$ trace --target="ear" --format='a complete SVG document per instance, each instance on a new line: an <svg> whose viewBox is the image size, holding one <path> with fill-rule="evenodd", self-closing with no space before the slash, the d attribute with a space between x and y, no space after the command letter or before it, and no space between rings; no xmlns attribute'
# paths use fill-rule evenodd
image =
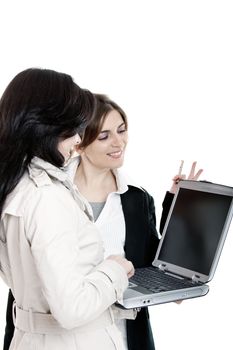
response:
<svg viewBox="0 0 233 350"><path fill-rule="evenodd" d="M77 144L76 146L75 144L75 149L77 153L81 155L84 151L84 148L79 146L79 144Z"/></svg>

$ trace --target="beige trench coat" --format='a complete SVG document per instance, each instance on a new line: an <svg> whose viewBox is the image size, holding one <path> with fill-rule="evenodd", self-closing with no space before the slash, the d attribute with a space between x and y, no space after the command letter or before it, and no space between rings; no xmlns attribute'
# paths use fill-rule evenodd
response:
<svg viewBox="0 0 233 350"><path fill-rule="evenodd" d="M0 272L8 286L12 289L17 305L15 325L16 329L10 350L27 350L31 349L82 350L123 350L124 348L120 334L114 323L115 312L111 306L116 300L121 298L128 284L126 273L120 265L110 260L103 261L103 245L98 230L90 220L85 205L67 173L35 157L29 169L15 189L8 197L4 209L0 227ZM118 310L119 317L126 317ZM130 312L129 318L135 316Z"/></svg>

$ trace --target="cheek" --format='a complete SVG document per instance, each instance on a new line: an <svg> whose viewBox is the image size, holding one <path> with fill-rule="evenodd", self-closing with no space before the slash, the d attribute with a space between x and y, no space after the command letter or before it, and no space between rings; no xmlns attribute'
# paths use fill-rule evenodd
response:
<svg viewBox="0 0 233 350"><path fill-rule="evenodd" d="M91 154L98 156L100 156L104 154L108 151L109 147L109 142L103 141L104 142L100 142L93 144L93 148L92 146L90 150L89 150Z"/></svg>
<svg viewBox="0 0 233 350"><path fill-rule="evenodd" d="M65 152L69 152L73 145L73 142L69 140L70 141L68 141L64 143L64 147L63 147Z"/></svg>
<svg viewBox="0 0 233 350"><path fill-rule="evenodd" d="M72 148L73 146L73 142L72 142L69 140L66 141L66 140L62 142L61 142L58 147L58 149L63 156L66 157L67 157L67 156Z"/></svg>

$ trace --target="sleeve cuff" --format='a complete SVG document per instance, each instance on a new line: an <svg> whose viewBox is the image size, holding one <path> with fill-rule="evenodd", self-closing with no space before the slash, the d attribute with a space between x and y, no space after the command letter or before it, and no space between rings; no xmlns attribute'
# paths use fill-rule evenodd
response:
<svg viewBox="0 0 233 350"><path fill-rule="evenodd" d="M121 300L124 292L127 289L128 285L128 278L126 273L124 269L118 263L114 261L109 259L110 260L104 260L98 267L97 271L104 273L109 279L111 282L115 290L116 296L116 300Z"/></svg>

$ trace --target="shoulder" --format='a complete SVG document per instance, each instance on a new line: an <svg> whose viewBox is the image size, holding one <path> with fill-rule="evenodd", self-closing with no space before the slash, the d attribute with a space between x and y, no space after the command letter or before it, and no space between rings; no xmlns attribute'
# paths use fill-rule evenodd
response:
<svg viewBox="0 0 233 350"><path fill-rule="evenodd" d="M121 170L120 172L118 168L114 173L115 176L117 181L118 188L123 189L125 190L121 192L120 191L121 200L123 206L125 204L130 205L131 201L133 203L137 202L137 204L147 202L145 203L149 205L150 202L154 202L153 198L148 192L145 188L142 187L130 177Z"/></svg>
<svg viewBox="0 0 233 350"><path fill-rule="evenodd" d="M136 186L130 185L128 185L128 189L125 193L121 194L121 198L133 198L140 197L145 199L148 200L152 199L153 201L153 198L144 188Z"/></svg>
<svg viewBox="0 0 233 350"><path fill-rule="evenodd" d="M6 200L3 211L3 216L7 214L20 217L23 216L28 207L35 207L46 204L46 206L50 205L54 205L58 204L59 200L62 202L66 201L66 199L70 197L69 191L61 184L52 182L46 184L42 186L37 186L35 182L29 177L28 173L25 173L24 175L13 191L9 194Z"/></svg>
<svg viewBox="0 0 233 350"><path fill-rule="evenodd" d="M153 210L154 210L154 200L152 196L144 189L143 188L135 187L130 185L125 193L121 194L121 200L123 211L126 212L131 211L135 213L137 210L139 214L143 211L147 212Z"/></svg>
<svg viewBox="0 0 233 350"><path fill-rule="evenodd" d="M3 211L3 215L8 214L16 216L22 216L24 211L24 209L27 204L31 199L31 198L35 198L36 194L36 187L35 185L30 178L29 179L28 173L25 173L17 185L13 190L7 197L4 206Z"/></svg>

